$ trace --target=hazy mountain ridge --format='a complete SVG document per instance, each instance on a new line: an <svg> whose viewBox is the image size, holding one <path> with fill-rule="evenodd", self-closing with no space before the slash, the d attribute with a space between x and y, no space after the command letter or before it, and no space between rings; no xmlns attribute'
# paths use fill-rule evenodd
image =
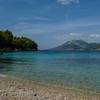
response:
<svg viewBox="0 0 100 100"><path fill-rule="evenodd" d="M67 41L67 42L57 47L50 49L51 50L60 50L58 51L63 50L76 50L74 51L81 50L100 50L100 43L89 43L85 41L81 40L70 40L72 41Z"/></svg>

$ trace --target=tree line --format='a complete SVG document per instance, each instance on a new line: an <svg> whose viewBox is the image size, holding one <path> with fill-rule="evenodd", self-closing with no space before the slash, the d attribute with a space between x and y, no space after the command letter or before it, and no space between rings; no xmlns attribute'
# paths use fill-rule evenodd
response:
<svg viewBox="0 0 100 100"><path fill-rule="evenodd" d="M29 50L38 50L38 46L36 42L26 37L21 36L23 37L18 37L14 36L12 32L8 30L4 31L0 31L0 51L5 50L5 51L10 50L24 50L22 51L26 50L24 51Z"/></svg>

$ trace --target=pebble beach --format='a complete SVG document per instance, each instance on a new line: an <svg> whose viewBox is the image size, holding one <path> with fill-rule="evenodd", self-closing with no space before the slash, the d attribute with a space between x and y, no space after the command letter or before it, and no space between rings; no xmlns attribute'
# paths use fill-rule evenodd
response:
<svg viewBox="0 0 100 100"><path fill-rule="evenodd" d="M40 83L27 80L17 78L13 77L9 77L5 75L0 75L0 100L100 100L100 93L90 92L87 93L85 90L84 92L79 90L79 91L74 90L70 89L65 89L57 87L48 86L41 84Z"/></svg>

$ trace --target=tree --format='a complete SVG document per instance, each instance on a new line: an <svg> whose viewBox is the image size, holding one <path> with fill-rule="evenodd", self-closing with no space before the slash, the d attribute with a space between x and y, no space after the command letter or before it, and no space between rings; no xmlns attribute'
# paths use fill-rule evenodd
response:
<svg viewBox="0 0 100 100"><path fill-rule="evenodd" d="M6 43L7 48L8 47L12 47L13 37L13 35L11 31L7 30L5 31L4 31L3 35L5 39Z"/></svg>
<svg viewBox="0 0 100 100"><path fill-rule="evenodd" d="M13 36L12 32L11 32L7 30L5 31L0 31L0 43L2 47L7 48L12 46Z"/></svg>
<svg viewBox="0 0 100 100"><path fill-rule="evenodd" d="M5 31L0 31L0 49L7 48L7 49L10 48L12 50L18 49L19 50L37 50L38 49L38 45L33 41L30 39L26 37L14 37L11 31L7 30Z"/></svg>
<svg viewBox="0 0 100 100"><path fill-rule="evenodd" d="M0 31L0 46L2 49L5 45L5 38L3 37L3 33L4 32Z"/></svg>
<svg viewBox="0 0 100 100"><path fill-rule="evenodd" d="M30 49L37 50L38 47L36 43L28 38L24 37L14 37L14 42L13 42L15 46L16 49L19 49L26 50L24 49L28 50L32 50Z"/></svg>

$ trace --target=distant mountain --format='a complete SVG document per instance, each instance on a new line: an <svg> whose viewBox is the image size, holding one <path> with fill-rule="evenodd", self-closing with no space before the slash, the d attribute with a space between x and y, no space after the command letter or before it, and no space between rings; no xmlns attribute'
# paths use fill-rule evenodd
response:
<svg viewBox="0 0 100 100"><path fill-rule="evenodd" d="M69 50L70 52L70 50L74 51L72 50L76 51L81 50L79 51L88 50L100 50L100 43L89 43L85 41L81 40L70 40L72 41L67 41L67 42L57 47L51 49L49 50L54 50L59 51L57 50L62 51Z"/></svg>

